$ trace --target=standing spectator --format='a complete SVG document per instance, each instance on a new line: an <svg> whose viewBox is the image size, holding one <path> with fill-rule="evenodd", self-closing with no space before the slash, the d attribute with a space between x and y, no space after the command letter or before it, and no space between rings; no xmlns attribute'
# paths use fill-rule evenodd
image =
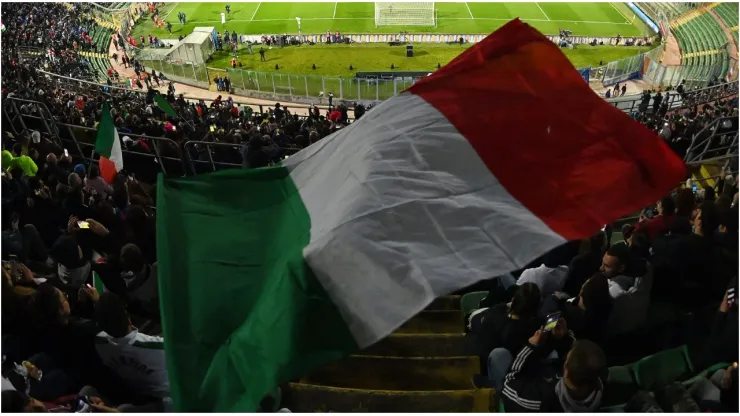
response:
<svg viewBox="0 0 740 416"><path fill-rule="evenodd" d="M261 62L266 62L265 56L265 52L264 48L261 47L259 51Z"/></svg>
<svg viewBox="0 0 740 416"><path fill-rule="evenodd" d="M23 148L22 143L16 143L13 147L12 156L14 157L10 163L11 169L18 167L23 173L26 177L31 177L35 176L38 171L38 168L35 162L27 154L27 150Z"/></svg>

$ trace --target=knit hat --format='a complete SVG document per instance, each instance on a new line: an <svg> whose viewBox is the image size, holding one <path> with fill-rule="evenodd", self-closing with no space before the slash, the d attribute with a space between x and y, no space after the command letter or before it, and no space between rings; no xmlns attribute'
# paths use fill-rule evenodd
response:
<svg viewBox="0 0 740 416"><path fill-rule="evenodd" d="M78 174L79 175L84 176L86 172L85 168L83 164L79 164L74 167L74 172Z"/></svg>

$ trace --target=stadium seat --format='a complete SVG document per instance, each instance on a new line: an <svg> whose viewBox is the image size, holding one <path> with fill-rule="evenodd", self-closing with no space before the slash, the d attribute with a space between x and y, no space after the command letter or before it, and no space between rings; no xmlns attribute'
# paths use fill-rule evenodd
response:
<svg viewBox="0 0 740 416"><path fill-rule="evenodd" d="M466 413L471 412L489 413L495 411L494 400L494 391L490 389L472 389L452 391L398 391L339 388L300 383L290 383L283 392L283 406L288 408L297 413L304 413L325 412L329 411L347 413L351 412L392 413L438 413L443 412Z"/></svg>
<svg viewBox="0 0 740 416"><path fill-rule="evenodd" d="M461 301L461 307L464 316L468 315L471 311L479 308L480 303L488 294L488 292L474 292L463 295Z"/></svg>
<svg viewBox="0 0 740 416"><path fill-rule="evenodd" d="M634 364L635 381L640 388L649 390L653 390L672 382L685 380L691 373L691 369L687 357L686 345L667 350L641 359Z"/></svg>

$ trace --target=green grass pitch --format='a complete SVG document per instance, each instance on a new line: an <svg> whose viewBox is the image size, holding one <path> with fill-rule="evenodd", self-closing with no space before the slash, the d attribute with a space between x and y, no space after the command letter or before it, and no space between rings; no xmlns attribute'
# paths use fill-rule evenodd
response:
<svg viewBox="0 0 740 416"><path fill-rule="evenodd" d="M437 27L403 26L389 26L376 28L374 22L374 2L355 3L339 2L233 2L225 25L221 25L220 14L225 11L225 3L175 3L162 12L173 25L173 35L189 34L195 26L215 26L220 31L227 29L246 34L271 34L282 33L297 34L298 28L294 17L302 17L302 34L321 34L328 30L346 33L397 33L401 31L432 33L490 33L510 20L518 17L546 34L557 34L559 28L571 29L574 36L641 36L648 33L643 23L622 3L455 3L435 3L438 19ZM163 31L153 29L150 21L137 26L136 35L151 33L163 35ZM187 13L188 25L181 25L176 17L179 12Z"/></svg>
<svg viewBox="0 0 740 416"><path fill-rule="evenodd" d="M403 31L414 33L438 33L457 34L490 33L517 16L545 34L557 34L560 28L571 30L574 36L640 36L652 34L638 18L622 3L435 3L438 19L437 27L405 26L388 26L376 28L374 21L374 3L318 2L233 2L225 24L221 24L221 13L225 11L225 3L169 3L160 9L160 15L173 24L172 34L154 27L147 13L137 24L133 33L135 37L154 35L165 39L188 35L195 27L213 26L221 33L227 29L242 34L297 34L298 29L295 17L302 18L301 33L306 34L321 34L329 30L346 34L371 33L396 33ZM239 52L240 69L275 72L275 64L279 64L281 73L335 76L353 76L356 71L388 70L392 63L397 70L435 70L438 64L444 65L469 45L416 44L416 57L406 58L404 48L393 48L383 44L325 45L277 48L267 51L267 62L261 63L258 54L249 55L243 46ZM650 48L579 45L575 50L563 50L576 67L596 65L634 55ZM229 68L231 56L225 52L217 52L208 67ZM179 23L177 16L180 11L187 14L187 25Z"/></svg>

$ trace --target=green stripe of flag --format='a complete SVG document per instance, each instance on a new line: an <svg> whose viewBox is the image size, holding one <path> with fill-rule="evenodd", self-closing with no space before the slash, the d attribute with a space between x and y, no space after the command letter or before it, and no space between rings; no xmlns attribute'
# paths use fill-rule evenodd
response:
<svg viewBox="0 0 740 416"><path fill-rule="evenodd" d="M158 93L154 93L154 100L158 107L164 112L168 115L172 117L178 117L178 115L174 109L170 105L162 95Z"/></svg>
<svg viewBox="0 0 740 416"><path fill-rule="evenodd" d="M357 350L357 345L337 309L303 258L303 250L310 240L310 217L286 168L278 166L262 169L225 171L194 177L166 180L160 175L157 188L158 211L166 214L157 217L160 296L168 370L173 401L177 412L213 412L254 411L265 394L277 385L306 374L316 368Z"/></svg>
<svg viewBox="0 0 740 416"><path fill-rule="evenodd" d="M95 145L95 152L100 155L110 159L111 156L111 152L116 135L115 127L110 112L110 107L108 102L105 102L101 112L101 119L99 123L98 128Z"/></svg>

